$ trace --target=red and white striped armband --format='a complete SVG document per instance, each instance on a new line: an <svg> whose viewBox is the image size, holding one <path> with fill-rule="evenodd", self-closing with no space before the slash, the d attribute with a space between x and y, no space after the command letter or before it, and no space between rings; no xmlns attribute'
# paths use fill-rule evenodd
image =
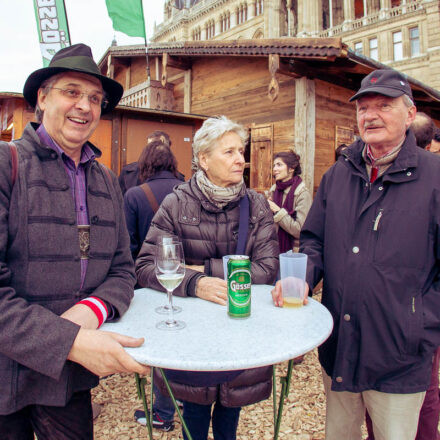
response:
<svg viewBox="0 0 440 440"><path fill-rule="evenodd" d="M88 306L95 314L97 318L99 323L98 328L105 322L108 316L108 310L106 304L100 299L94 296L90 296L78 302L77 304L82 304Z"/></svg>

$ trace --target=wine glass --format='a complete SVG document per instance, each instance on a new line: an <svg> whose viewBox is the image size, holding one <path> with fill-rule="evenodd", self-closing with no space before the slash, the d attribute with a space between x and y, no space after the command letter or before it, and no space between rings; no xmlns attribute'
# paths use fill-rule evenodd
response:
<svg viewBox="0 0 440 440"><path fill-rule="evenodd" d="M167 244L171 244L174 242L179 244L180 242L177 236L168 234L160 235L156 243L156 252L159 246ZM170 305L166 304L155 309L156 313L161 314L168 315L169 313ZM176 306L172 304L173 312L175 313L179 313L182 311L181 307ZM178 286L181 283L178 283L174 288ZM161 283L163 287L167 287ZM170 262L167 264L171 264ZM156 254L157 256L157 251ZM157 275L157 270L156 273Z"/></svg>
<svg viewBox="0 0 440 440"><path fill-rule="evenodd" d="M184 277L185 271L185 264L182 244L176 241L166 240L156 245L155 266L155 270L156 276L159 282L167 291L168 301L168 305L161 308L156 309L156 311L162 310L166 308L168 315L167 319L158 323L156 327L160 329L173 330L184 328L186 324L182 321L178 321L174 319L173 295L172 294L175 288L179 286Z"/></svg>

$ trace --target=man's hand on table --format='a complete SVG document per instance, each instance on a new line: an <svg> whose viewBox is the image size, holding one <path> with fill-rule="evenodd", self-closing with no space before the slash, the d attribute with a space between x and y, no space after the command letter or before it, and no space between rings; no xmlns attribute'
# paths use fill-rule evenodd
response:
<svg viewBox="0 0 440 440"><path fill-rule="evenodd" d="M282 291L281 280L280 280L276 282L275 286L271 291L272 296L273 300L275 306L279 307L283 307L283 298ZM305 286L305 291L303 304L305 305L308 303L308 299L309 287L306 281Z"/></svg>
<svg viewBox="0 0 440 440"><path fill-rule="evenodd" d="M222 305L226 305L227 301L227 283L225 280L215 277L209 277L202 277L197 281L196 292L196 296L202 299L210 301Z"/></svg>
<svg viewBox="0 0 440 440"><path fill-rule="evenodd" d="M143 344L144 338L135 338L111 332L81 328L78 333L68 355L68 359L81 365L98 376L105 376L116 373L137 373L144 375L149 374L149 367L143 365L134 360L131 356L126 353L123 347L137 347Z"/></svg>

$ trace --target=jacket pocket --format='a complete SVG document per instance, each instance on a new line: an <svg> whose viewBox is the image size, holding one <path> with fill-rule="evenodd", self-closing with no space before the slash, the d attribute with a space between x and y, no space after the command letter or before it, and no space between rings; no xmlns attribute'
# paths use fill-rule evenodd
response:
<svg viewBox="0 0 440 440"><path fill-rule="evenodd" d="M422 298L420 293L410 297L410 303L408 306L409 310L408 315L408 336L406 340L405 348L405 352L410 355L416 355L419 353L420 343L422 339L423 331L423 309Z"/></svg>

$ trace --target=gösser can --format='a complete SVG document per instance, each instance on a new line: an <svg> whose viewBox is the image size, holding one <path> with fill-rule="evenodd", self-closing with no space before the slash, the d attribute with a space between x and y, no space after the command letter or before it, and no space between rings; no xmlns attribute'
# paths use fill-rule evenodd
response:
<svg viewBox="0 0 440 440"><path fill-rule="evenodd" d="M251 308L251 280L250 261L248 256L238 255L234 255L229 258L227 266L228 270L228 315L235 318L244 318L250 316Z"/></svg>

